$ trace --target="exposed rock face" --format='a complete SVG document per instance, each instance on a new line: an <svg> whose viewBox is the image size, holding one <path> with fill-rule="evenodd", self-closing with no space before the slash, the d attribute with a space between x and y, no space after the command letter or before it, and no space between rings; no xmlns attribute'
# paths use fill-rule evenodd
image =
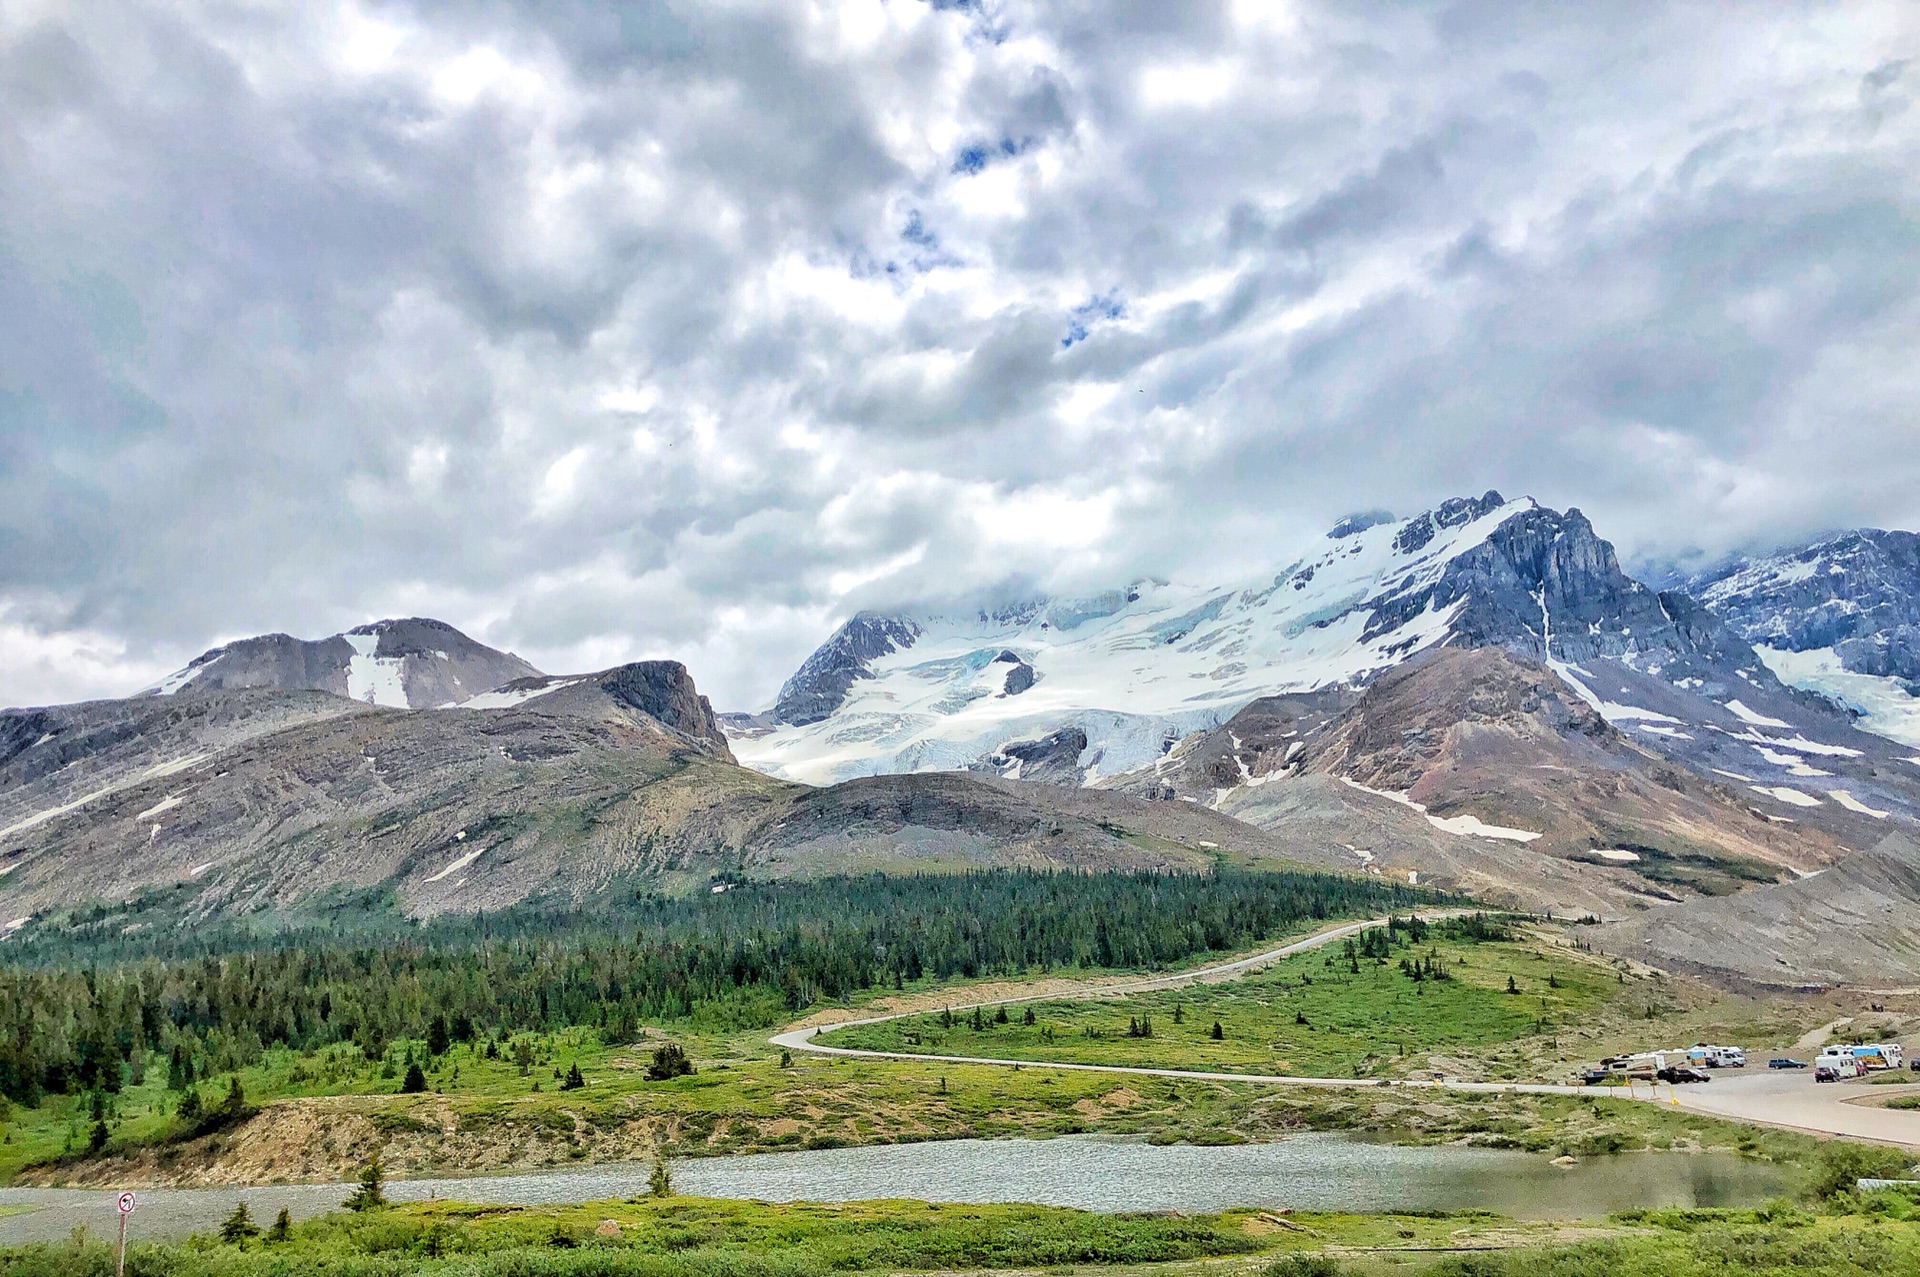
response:
<svg viewBox="0 0 1920 1277"><path fill-rule="evenodd" d="M988 760L989 765L1008 778L1040 783L1077 786L1084 781L1084 769L1079 761L1089 745L1085 730L1069 726L1039 739L1010 742Z"/></svg>
<svg viewBox="0 0 1920 1277"><path fill-rule="evenodd" d="M1690 579L1687 588L1752 642L1790 651L1833 648L1846 670L1920 683L1920 536L1910 532L1859 529L1766 557L1729 564Z"/></svg>
<svg viewBox="0 0 1920 1277"><path fill-rule="evenodd" d="M673 660L631 663L579 679L551 699L541 698L532 702L529 708L581 712L587 706L576 704L597 695L605 698L609 706L630 710L671 730L683 739L731 761L727 740L706 696L699 694L685 666Z"/></svg>
<svg viewBox="0 0 1920 1277"><path fill-rule="evenodd" d="M1910 833L1900 832L1849 856L1816 877L1757 888L1728 898L1694 901L1605 929L1600 935L1607 948L1662 965L1771 986L1832 985L1911 987L1920 968L1920 847Z"/></svg>
<svg viewBox="0 0 1920 1277"><path fill-rule="evenodd" d="M1658 594L1623 573L1610 546L1577 508L1562 513L1535 506L1507 518L1484 541L1453 558L1437 581L1391 594L1373 603L1367 634L1390 634L1426 611L1458 606L1448 643L1453 646L1500 646L1539 659L1551 657L1576 664L1598 657L1623 658L1678 678L1690 674L1724 679L1741 668L1769 683L1773 680L1745 643L1684 596ZM1417 520L1400 533L1423 545L1440 528L1458 526L1500 506L1497 492L1475 501L1457 499L1442 504L1424 524Z"/></svg>
<svg viewBox="0 0 1920 1277"><path fill-rule="evenodd" d="M1007 673L1001 694L1005 696L1016 696L1030 690L1034 684L1037 676L1035 669L1011 650L1003 650L995 660L995 664L1008 664L1013 667Z"/></svg>
<svg viewBox="0 0 1920 1277"><path fill-rule="evenodd" d="M299 910L325 892L386 891L414 915L496 909L531 898L585 901L640 884L670 890L706 884L720 870L786 875L1007 865L1203 869L1211 862L1201 840L1260 858L1290 858L1289 842L1189 805L1146 805L1120 795L951 775L894 776L813 792L736 766L710 707L678 662L642 662L584 676L526 678L448 709L416 711L380 708L313 691L222 690L0 714L0 926L84 904L124 910L129 925L164 926L213 915ZM1039 767L1069 766L1075 742L1067 736L1032 755ZM1136 829L1157 839L1150 850L1128 834Z"/></svg>
<svg viewBox="0 0 1920 1277"><path fill-rule="evenodd" d="M374 622L325 639L309 641L278 633L241 640L206 652L153 690L162 693L251 689L324 691L354 700L397 707L424 708L456 703L514 680L537 676L540 672L519 657L481 645L450 625L424 617Z"/></svg>
<svg viewBox="0 0 1920 1277"><path fill-rule="evenodd" d="M843 702L855 679L872 678L870 663L877 658L911 646L921 631L917 625L908 620L863 614L846 622L782 687L773 712L778 722L795 726L817 722L830 716Z"/></svg>

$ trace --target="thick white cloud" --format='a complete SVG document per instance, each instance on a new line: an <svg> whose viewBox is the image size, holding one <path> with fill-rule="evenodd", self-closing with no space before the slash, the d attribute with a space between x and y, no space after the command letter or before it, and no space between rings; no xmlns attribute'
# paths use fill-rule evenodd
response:
<svg viewBox="0 0 1920 1277"><path fill-rule="evenodd" d="M317 636L380 614L436 614L554 670L675 654L724 706L756 706L851 607L1030 582L1067 588L1146 572L1211 575L1267 564L1350 508L1416 506L1490 485L1584 508L1630 555L1681 557L1848 523L1919 523L1920 24L1911 5L1513 5L832 3L148 5L101 3L0 8L0 703L126 692L220 638L273 629Z"/></svg>

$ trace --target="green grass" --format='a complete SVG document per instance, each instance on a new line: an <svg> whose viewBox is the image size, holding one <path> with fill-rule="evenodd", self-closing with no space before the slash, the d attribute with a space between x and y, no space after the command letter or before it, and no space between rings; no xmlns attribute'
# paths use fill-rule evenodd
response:
<svg viewBox="0 0 1920 1277"><path fill-rule="evenodd" d="M1551 1031L1590 1018L1618 994L1615 977L1603 966L1522 942L1436 941L1397 947L1391 959L1345 958L1335 949L1280 960L1264 973L1225 983L1115 998L1036 1002L975 1016L931 1014L835 1031L825 1037L832 1045L914 1053L1307 1076L1366 1077L1425 1071L1427 1056L1481 1048ZM1434 963L1452 978L1414 980L1399 967L1402 959ZM1140 1019L1150 1022L1152 1037L1130 1035Z"/></svg>
<svg viewBox="0 0 1920 1277"><path fill-rule="evenodd" d="M417 1203L361 1213L338 1213L296 1225L288 1241L226 1244L207 1234L178 1243L129 1245L126 1268L131 1277L706 1277L825 1277L832 1273L1122 1269L1188 1277L1324 1277L1423 1274L1442 1277L1882 1277L1920 1267L1920 1207L1900 1193L1878 1193L1809 1209L1780 1204L1754 1211L1640 1211L1579 1225L1521 1223L1483 1212L1350 1214L1235 1210L1212 1214L1104 1214L1029 1205L938 1205L905 1200L791 1205L681 1198L638 1199L555 1206L476 1206L445 1202ZM0 1270L12 1277L102 1277L113 1269L110 1247L86 1240L0 1250Z"/></svg>
<svg viewBox="0 0 1920 1277"><path fill-rule="evenodd" d="M394 1274L418 1271L439 1274L738 1274L1003 1268L1032 1265L1128 1265L1257 1253L1266 1243L1242 1226L1251 1212L1195 1216L1113 1215L1030 1205L939 1205L905 1201L793 1206L671 1197L545 1207L477 1206L441 1202L407 1205L357 1214L341 1212L299 1224L286 1243L223 1244L204 1236L183 1243L130 1246L128 1268L133 1277L162 1273L170 1277L241 1277L245 1274ZM0 1268L13 1277L76 1277L112 1263L107 1247L57 1244L0 1251Z"/></svg>

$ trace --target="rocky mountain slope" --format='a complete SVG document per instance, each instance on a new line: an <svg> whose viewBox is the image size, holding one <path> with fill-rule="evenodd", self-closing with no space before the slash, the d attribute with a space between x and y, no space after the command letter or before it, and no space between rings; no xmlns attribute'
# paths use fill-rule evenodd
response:
<svg viewBox="0 0 1920 1277"><path fill-rule="evenodd" d="M739 767L708 703L677 662L640 662L588 675L523 677L449 709L411 710L368 705L324 692L217 688L0 715L0 928L15 929L81 905L122 912L132 927L217 915L319 908L353 893L392 897L410 914L494 909L536 896L584 901L624 889L705 887L742 872L762 876L1007 864L1204 870L1218 856L1293 862L1292 843L1209 811L969 776L886 777L815 791Z"/></svg>
<svg viewBox="0 0 1920 1277"><path fill-rule="evenodd" d="M172 695L188 689L207 691L259 688L322 691L365 703L404 708L428 708L456 703L515 680L539 676L539 671L521 658L481 645L450 625L423 617L374 622L322 640L308 641L277 633L245 639L208 651L149 691L156 695Z"/></svg>
<svg viewBox="0 0 1920 1277"><path fill-rule="evenodd" d="M1920 843L1903 831L1848 856L1818 876L1754 889L1733 897L1696 901L1601 929L1599 941L1612 951L1629 954L1662 967L1688 970L1730 981L1768 986L1840 985L1910 990L1920 985Z"/></svg>
<svg viewBox="0 0 1920 1277"><path fill-rule="evenodd" d="M1819 778L1787 775L1807 758L1753 742L1778 740L1709 701L1679 691L1667 708L1694 712L1681 740L1617 725L1551 669L1501 648L1442 648L1379 675L1363 690L1339 688L1259 699L1219 728L1184 739L1154 765L1099 783L1145 796L1204 804L1262 827L1301 837L1309 820L1349 847L1353 863L1528 907L1621 916L1650 906L1817 871L1883 836L1889 824L1920 810L1920 785L1899 776L1897 751L1830 713L1818 741L1794 733L1803 746L1835 750ZM1751 759L1782 774L1765 778L1731 770ZM1698 767L1648 743L1701 751ZM1391 838L1381 823L1389 806L1399 812ZM1856 793L1887 805L1865 810Z"/></svg>
<svg viewBox="0 0 1920 1277"><path fill-rule="evenodd" d="M1920 746L1920 537L1910 532L1860 528L1763 557L1734 560L1687 580L1685 586L1756 647L1771 669L1785 682L1829 696L1858 713L1864 726L1907 744Z"/></svg>

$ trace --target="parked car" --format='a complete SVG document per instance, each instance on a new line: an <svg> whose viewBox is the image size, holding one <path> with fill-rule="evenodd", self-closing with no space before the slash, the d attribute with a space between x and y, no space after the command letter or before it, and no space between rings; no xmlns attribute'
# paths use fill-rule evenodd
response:
<svg viewBox="0 0 1920 1277"><path fill-rule="evenodd" d="M1688 1066L1673 1066L1657 1071L1657 1079L1672 1084L1703 1083L1711 1080L1711 1075L1704 1070Z"/></svg>
<svg viewBox="0 0 1920 1277"><path fill-rule="evenodd" d="M1807 1062L1787 1057L1777 1057L1769 1060L1769 1069L1803 1069L1808 1067Z"/></svg>
<svg viewBox="0 0 1920 1277"><path fill-rule="evenodd" d="M1917 1057L1910 1062L1909 1067L1912 1072L1920 1073L1920 1057Z"/></svg>
<svg viewBox="0 0 1920 1277"><path fill-rule="evenodd" d="M1581 1084L1590 1086L1604 1084L1612 1077L1612 1072L1607 1068L1599 1067L1585 1069L1580 1076Z"/></svg>
<svg viewBox="0 0 1920 1277"><path fill-rule="evenodd" d="M1814 1082L1821 1083L1839 1082L1840 1078L1838 1070L1834 1067L1829 1065L1818 1065L1814 1071Z"/></svg>

